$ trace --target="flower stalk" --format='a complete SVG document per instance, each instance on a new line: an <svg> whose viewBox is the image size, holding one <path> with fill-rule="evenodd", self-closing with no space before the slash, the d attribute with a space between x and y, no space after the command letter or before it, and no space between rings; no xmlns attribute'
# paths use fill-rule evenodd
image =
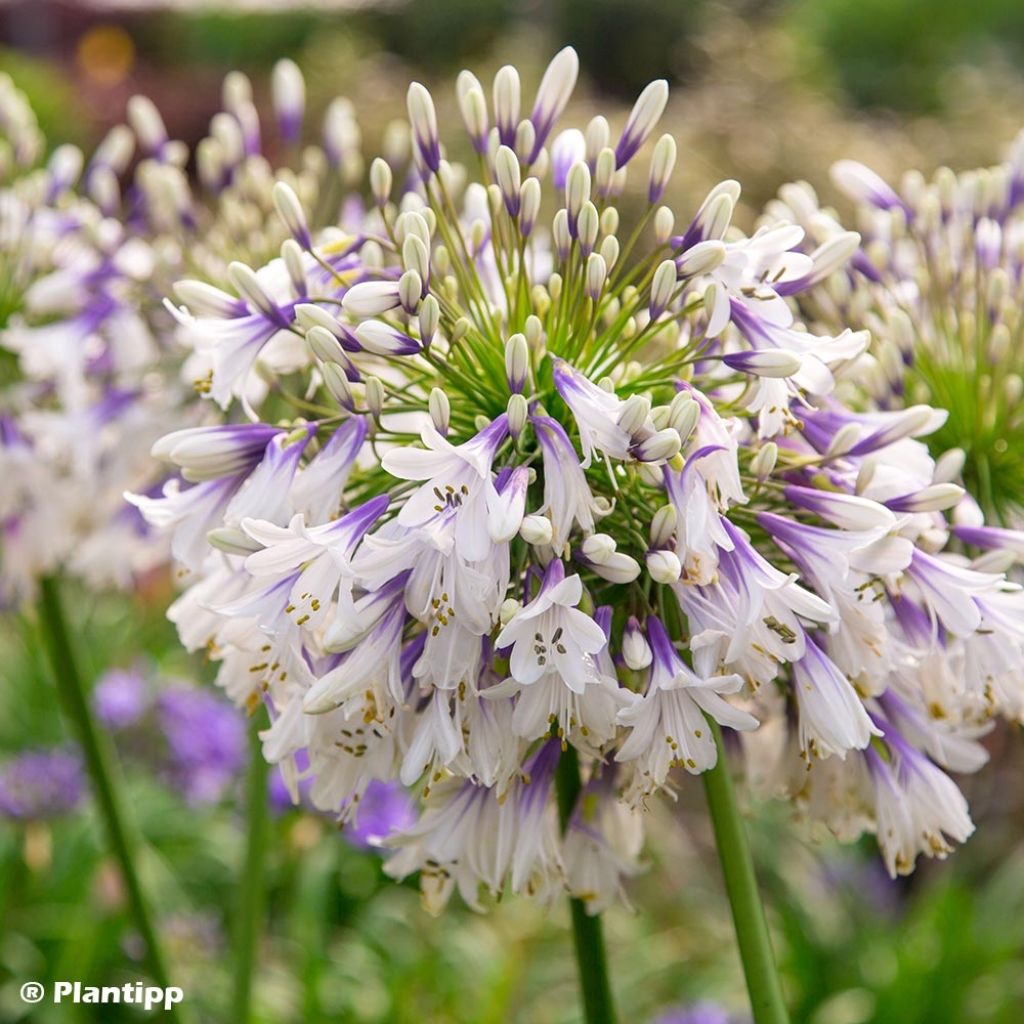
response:
<svg viewBox="0 0 1024 1024"><path fill-rule="evenodd" d="M609 978L601 918L599 914L589 915L582 899L572 897L570 903L577 968L586 1024L614 1024L616 1018ZM581 790L578 759L575 749L570 746L561 752L556 772L556 789L560 824L563 834L566 832Z"/></svg>
<svg viewBox="0 0 1024 1024"><path fill-rule="evenodd" d="M238 893L235 923L235 955L234 1004L238 1022L246 1024L253 1019L253 979L264 908L264 880L269 822L267 785L268 767L263 755L257 722L253 722L250 734L250 750L246 789L246 807L247 829L245 856Z"/></svg>
<svg viewBox="0 0 1024 1024"><path fill-rule="evenodd" d="M58 581L53 577L44 577L40 584L40 626L58 690L67 715L77 734L107 833L110 847L118 863L127 892L131 915L146 948L146 960L153 982L160 987L167 987L169 980L164 959L147 900L136 867L139 845L138 839L121 802L119 773L105 737L98 729L94 720L64 614ZM174 1008L169 1011L172 1020L180 1019Z"/></svg>
<svg viewBox="0 0 1024 1024"><path fill-rule="evenodd" d="M739 949L755 1024L788 1024L789 1017L785 1006L765 916L758 889L753 860L736 800L719 724L706 715L718 750L717 764L702 775L721 865L732 912Z"/></svg>

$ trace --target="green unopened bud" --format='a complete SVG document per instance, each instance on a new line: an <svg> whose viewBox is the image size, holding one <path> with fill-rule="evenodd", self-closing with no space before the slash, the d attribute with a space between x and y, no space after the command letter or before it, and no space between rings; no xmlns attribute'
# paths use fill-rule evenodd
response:
<svg viewBox="0 0 1024 1024"><path fill-rule="evenodd" d="M262 549L262 545L255 541L239 529L224 527L211 530L207 534L207 541L214 548L229 554L246 556Z"/></svg>
<svg viewBox="0 0 1024 1024"><path fill-rule="evenodd" d="M377 206L383 208L389 200L393 184L393 176L389 164L379 156L373 160L369 173L369 180L372 193Z"/></svg>
<svg viewBox="0 0 1024 1024"><path fill-rule="evenodd" d="M373 376L368 376L365 382L366 394L365 398L367 409L375 421L379 423L383 408L385 396L384 386L380 378Z"/></svg>
<svg viewBox="0 0 1024 1024"><path fill-rule="evenodd" d="M697 401L693 399L689 393L684 391L676 394L670 404L669 409L668 425L677 431L684 445L687 443L700 418L700 407Z"/></svg>
<svg viewBox="0 0 1024 1024"><path fill-rule="evenodd" d="M659 508L652 519L650 530L650 543L652 548L662 548L667 546L675 531L677 522L677 513L675 507L669 504Z"/></svg>
<svg viewBox="0 0 1024 1024"><path fill-rule="evenodd" d="M446 436L449 430L450 416L450 404L447 394L439 388L435 387L431 390L428 400L428 411L434 426L441 435Z"/></svg>
<svg viewBox="0 0 1024 1024"><path fill-rule="evenodd" d="M527 400L523 394L513 394L510 398L507 405L507 415L509 430L514 441L519 439L528 419L529 409Z"/></svg>
<svg viewBox="0 0 1024 1024"><path fill-rule="evenodd" d="M778 457L778 446L773 442L766 442L756 453L751 460L750 468L759 481L765 481L770 477L776 466Z"/></svg>

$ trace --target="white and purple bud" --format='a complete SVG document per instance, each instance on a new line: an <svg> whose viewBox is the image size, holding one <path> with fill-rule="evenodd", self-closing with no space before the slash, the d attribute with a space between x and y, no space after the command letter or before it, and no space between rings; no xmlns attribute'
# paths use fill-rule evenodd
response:
<svg viewBox="0 0 1024 1024"><path fill-rule="evenodd" d="M127 119L139 142L144 153L160 158L168 142L167 132L162 117L152 100L142 95L135 95L129 99L126 110Z"/></svg>
<svg viewBox="0 0 1024 1024"><path fill-rule="evenodd" d="M272 194L275 207L290 234L303 249L308 250L313 246L306 217L300 201L292 187L283 181L279 181L273 186Z"/></svg>
<svg viewBox="0 0 1024 1024"><path fill-rule="evenodd" d="M679 433L671 427L667 427L652 434L632 447L632 452L637 460L644 462L660 463L672 459L680 451L682 442Z"/></svg>
<svg viewBox="0 0 1024 1024"><path fill-rule="evenodd" d="M540 208L542 197L542 191L540 181L535 177L529 177L524 181L520 191L519 204L519 228L523 237L528 237L532 234Z"/></svg>
<svg viewBox="0 0 1024 1024"><path fill-rule="evenodd" d="M607 276L607 266L603 257L597 253L591 253L587 259L585 279L585 288L587 296L596 303L602 294Z"/></svg>
<svg viewBox="0 0 1024 1024"><path fill-rule="evenodd" d="M506 378L511 391L518 394L522 392L528 377L530 364L530 356L526 337L521 333L516 333L509 338L505 347L505 360Z"/></svg>
<svg viewBox="0 0 1024 1024"><path fill-rule="evenodd" d="M638 671L645 669L652 663L653 655L651 648L635 616L630 616L623 632L622 653L624 662L631 670Z"/></svg>
<svg viewBox="0 0 1024 1024"><path fill-rule="evenodd" d="M576 161L570 168L566 178L565 191L565 208L567 212L571 231L575 234L575 227L576 221L585 203L590 200L591 188L591 173L587 164L581 161Z"/></svg>
<svg viewBox="0 0 1024 1024"><path fill-rule="evenodd" d="M596 207L593 203L588 201L583 206L576 221L576 231L581 253L585 258L592 253L596 243L600 228L600 217Z"/></svg>
<svg viewBox="0 0 1024 1024"><path fill-rule="evenodd" d="M289 324L278 305L264 288L255 271L246 264L236 261L229 264L228 273L231 282L242 297L268 320L286 329Z"/></svg>
<svg viewBox="0 0 1024 1024"><path fill-rule="evenodd" d="M648 189L648 202L653 205L660 202L673 172L677 157L677 147L674 137L667 133L660 137L654 148L650 167Z"/></svg>
<svg viewBox="0 0 1024 1024"><path fill-rule="evenodd" d="M669 91L667 81L658 80L649 84L643 91L634 105L615 150L617 168L622 168L633 157L653 131L665 108L668 99Z"/></svg>
<svg viewBox="0 0 1024 1024"><path fill-rule="evenodd" d="M362 348L373 354L383 356L400 356L416 354L423 349L420 342L394 327L381 321L367 319L355 329L355 336Z"/></svg>
<svg viewBox="0 0 1024 1024"><path fill-rule="evenodd" d="M410 315L415 314L419 307L424 288L423 279L416 270L411 269L404 272L399 280L399 297L402 308Z"/></svg>
<svg viewBox="0 0 1024 1024"><path fill-rule="evenodd" d="M840 160L831 167L831 177L834 184L851 199L857 202L868 203L882 210L900 209L909 215L911 211L899 196L881 177L861 163L851 160Z"/></svg>
<svg viewBox="0 0 1024 1024"><path fill-rule="evenodd" d="M578 129L567 129L559 134L555 139L552 145L551 158L551 165L553 184L557 190L562 191L566 188L568 176L571 169L576 163L584 161L586 148L584 136Z"/></svg>
<svg viewBox="0 0 1024 1024"><path fill-rule="evenodd" d="M367 318L383 314L397 308L400 304L399 287L397 281L368 281L355 284L345 292L342 298L342 309L351 316L358 318Z"/></svg>
<svg viewBox="0 0 1024 1024"><path fill-rule="evenodd" d="M415 82L410 85L407 95L407 108L415 150L423 166L435 175L439 170L441 163L440 145L435 107L429 92L422 84Z"/></svg>
<svg viewBox="0 0 1024 1024"><path fill-rule="evenodd" d="M486 100L483 90L477 78L467 70L462 70L458 76L456 83L456 93L462 119L475 149L478 153L486 152L489 127Z"/></svg>
<svg viewBox="0 0 1024 1024"><path fill-rule="evenodd" d="M717 239L709 239L698 243L688 249L678 256L675 262L677 273L680 278L686 278L708 273L718 267L724 262L727 252L724 243Z"/></svg>
<svg viewBox="0 0 1024 1024"><path fill-rule="evenodd" d="M554 125L568 104L578 76L579 64L578 56L572 47L565 47L557 53L546 69L539 86L530 119L535 129L534 149L526 163L532 164L546 141Z"/></svg>
<svg viewBox="0 0 1024 1024"><path fill-rule="evenodd" d="M884 504L894 512L920 513L944 511L953 507L962 499L965 493L963 488L954 483L933 483L916 492L886 500Z"/></svg>
<svg viewBox="0 0 1024 1024"><path fill-rule="evenodd" d="M291 59L281 59L274 65L271 82L273 106L276 114L279 133L284 141L290 145L298 144L305 109L306 93L304 78L298 66Z"/></svg>
<svg viewBox="0 0 1024 1024"><path fill-rule="evenodd" d="M520 203L521 173L519 162L515 152L506 145L501 145L495 155L494 162L495 178L500 189L503 202L508 214L514 218L518 215Z"/></svg>
<svg viewBox="0 0 1024 1024"><path fill-rule="evenodd" d="M724 355L721 360L731 368L743 373L766 378L789 378L798 372L802 365L802 357L797 353L781 349L765 349L736 352Z"/></svg>
<svg viewBox="0 0 1024 1024"><path fill-rule="evenodd" d="M514 147L517 127L519 122L521 89L518 71L512 65L504 65L496 74L493 85L493 101L495 113L495 121L501 144L507 147Z"/></svg>

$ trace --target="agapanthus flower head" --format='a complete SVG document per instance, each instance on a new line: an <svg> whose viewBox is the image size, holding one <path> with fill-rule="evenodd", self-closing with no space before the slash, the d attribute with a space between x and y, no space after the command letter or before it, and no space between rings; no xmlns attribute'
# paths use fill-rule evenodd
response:
<svg viewBox="0 0 1024 1024"><path fill-rule="evenodd" d="M941 856L970 829L946 774L984 759L976 739L996 714L1021 715L1022 594L997 571L946 550L951 534L943 510L959 498L920 440L943 421L929 408L902 413L848 408L839 383L859 373L869 336L841 325L825 335L798 322L791 301L853 251L848 240L818 256L801 253L804 228L778 224L746 237L730 222L740 186L724 181L689 220L657 205L671 167L669 144L651 141L667 94L663 82L647 88L617 128L602 116L575 128L554 124L566 107L576 64L563 50L545 76L530 118L514 70L498 72L491 106L473 74L460 75L457 94L479 167L449 162L430 93L419 84L408 91L412 163L374 161L372 200L354 214L359 231L294 230L292 255L216 277L216 293L186 286L179 315L212 368L207 390L228 421L162 441L155 451L184 475L163 497L138 502L149 520L167 525L194 575L170 613L186 645L220 660L219 682L237 703L268 712L264 756L280 767L294 800L306 779L314 806L351 820L375 783L399 778L423 797L419 822L388 837L390 874L420 871L427 907L438 910L456 888L471 906L507 890L545 899L568 888L594 913L618 898L639 864L642 809L658 792L717 764L717 727L739 731L758 777L845 833L874 827L888 849L894 801L918 828L901 834L894 870L908 869L917 852ZM567 816L555 812L555 779L573 754L582 766L582 796ZM628 222L618 202L646 159L648 203ZM893 777L885 792L871 780L878 761ZM295 219L293 203L278 202L280 223Z"/></svg>
<svg viewBox="0 0 1024 1024"><path fill-rule="evenodd" d="M824 330L840 324L868 328L874 338L860 385L878 408L891 409L923 403L949 411L949 419L930 436L933 453L960 452L947 458L946 475L952 480L961 477L987 514L1009 525L1019 525L1024 507L1024 468L1020 461L1024 445L1024 422L1020 415L1024 360L1017 340L1021 327L1021 272L1024 237L1024 135L1014 142L1002 164L956 173L944 166L929 178L910 170L893 186L861 164L845 159L833 167L833 183L855 207L850 221L862 238L853 259L836 263L826 255L850 235L833 209L821 207L815 191L804 182L783 187L768 216L797 221L807 232L803 246L818 266L816 286L800 294L800 309Z"/></svg>
<svg viewBox="0 0 1024 1024"><path fill-rule="evenodd" d="M72 812L79 806L83 798L85 785L82 765L78 754L66 750L54 749L50 750L29 750L5 760L0 766L0 815L10 820L28 822L63 816Z"/></svg>

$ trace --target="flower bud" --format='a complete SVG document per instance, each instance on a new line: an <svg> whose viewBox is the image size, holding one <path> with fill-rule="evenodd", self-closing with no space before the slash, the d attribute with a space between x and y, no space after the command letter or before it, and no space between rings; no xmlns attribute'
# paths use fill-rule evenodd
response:
<svg viewBox="0 0 1024 1024"><path fill-rule="evenodd" d="M648 200L652 205L660 202L669 181L676 162L677 154L676 142L672 135L666 133L660 138L653 151L649 175L648 194Z"/></svg>
<svg viewBox="0 0 1024 1024"><path fill-rule="evenodd" d="M422 343L425 348L430 346L436 334L440 316L440 306L436 297L429 293L420 304L419 315L419 322L420 336Z"/></svg>
<svg viewBox="0 0 1024 1024"><path fill-rule="evenodd" d="M292 144L298 141L305 107L305 83L301 72L295 62L289 59L281 59L274 66L271 77L272 99L280 133L285 141Z"/></svg>
<svg viewBox="0 0 1024 1024"><path fill-rule="evenodd" d="M530 119L536 131L534 150L527 163L533 163L544 144L554 124L568 103L577 79L579 62L576 52L572 47L566 46L550 61L539 86Z"/></svg>
<svg viewBox="0 0 1024 1024"><path fill-rule="evenodd" d="M306 329L305 340L307 345L314 356L323 362L331 362L346 365L347 361L344 356L340 345L336 336L323 326L316 325Z"/></svg>
<svg viewBox="0 0 1024 1024"><path fill-rule="evenodd" d="M599 231L599 215L593 203L588 201L583 206L577 219L576 227L581 253L585 256L589 256L595 246Z"/></svg>
<svg viewBox="0 0 1024 1024"><path fill-rule="evenodd" d="M342 298L342 308L351 316L358 318L373 317L390 311L400 304L400 299L398 283L394 281L365 281L354 285L346 291Z"/></svg>
<svg viewBox="0 0 1024 1024"><path fill-rule="evenodd" d="M447 436L450 422L450 402L446 393L439 388L435 387L430 392L428 403L429 413L434 426L442 436Z"/></svg>
<svg viewBox="0 0 1024 1024"><path fill-rule="evenodd" d="M486 101L481 84L471 72L464 70L458 76L456 86L457 99L464 124L476 151L480 153L486 152L488 129L488 115Z"/></svg>
<svg viewBox="0 0 1024 1024"><path fill-rule="evenodd" d="M655 432L635 446L634 452L637 459L642 462L664 462L674 457L681 450L681 439L678 432L670 427Z"/></svg>
<svg viewBox="0 0 1024 1024"><path fill-rule="evenodd" d="M677 273L675 260L665 259L656 269L652 279L649 309L649 314L652 320L657 319L667 308L675 290L677 281Z"/></svg>
<svg viewBox="0 0 1024 1024"><path fill-rule="evenodd" d="M667 81L657 80L648 85L639 96L630 114L615 151L617 168L625 166L641 147L652 132L661 116L667 103L669 91Z"/></svg>
<svg viewBox="0 0 1024 1024"><path fill-rule="evenodd" d="M607 275L607 268L603 257L596 253L591 253L586 263L586 293L592 301L597 302L602 293Z"/></svg>
<svg viewBox="0 0 1024 1024"><path fill-rule="evenodd" d="M384 159L377 157L372 162L369 173L369 182L375 203L379 208L383 208L389 200L393 185L393 174L390 166Z"/></svg>
<svg viewBox="0 0 1024 1024"><path fill-rule="evenodd" d="M508 427L513 440L518 440L526 424L529 413L529 405L526 398L521 394L513 394L507 404Z"/></svg>
<svg viewBox="0 0 1024 1024"><path fill-rule="evenodd" d="M342 367L334 362L325 362L321 367L321 372L327 389L343 408L350 412L355 412L355 401L348 380Z"/></svg>
<svg viewBox="0 0 1024 1024"><path fill-rule="evenodd" d="M551 521L545 516L535 514L525 516L520 527L519 534L522 539L533 546L542 546L550 544L553 536L553 529Z"/></svg>
<svg viewBox="0 0 1024 1024"><path fill-rule="evenodd" d="M610 535L602 533L595 533L585 539L581 545L581 549L585 557L594 564L601 564L607 562L616 551L616 542Z"/></svg>
<svg viewBox="0 0 1024 1024"><path fill-rule="evenodd" d="M653 548L661 548L667 546L675 531L678 515L674 506L670 504L660 507L653 517L650 528L650 543Z"/></svg>
<svg viewBox="0 0 1024 1024"><path fill-rule="evenodd" d="M646 557L646 568L652 579L657 583L666 585L675 583L680 579L682 572L682 566L678 557L674 552L666 550L649 551Z"/></svg>
<svg viewBox="0 0 1024 1024"><path fill-rule="evenodd" d="M241 530L228 527L221 527L209 531L206 536L207 542L214 548L229 554L246 556L262 550L262 545L252 539Z"/></svg>
<svg viewBox="0 0 1024 1024"><path fill-rule="evenodd" d="M434 173L439 171L441 163L440 145L435 108L429 92L422 84L414 82L410 85L407 95L407 108L415 149L420 161L426 169Z"/></svg>
<svg viewBox="0 0 1024 1024"><path fill-rule="evenodd" d="M572 236L569 224L569 215L566 209L562 208L555 212L552 227L552 235L556 253L560 262L567 260L572 244ZM549 288L552 298L557 298L555 291L551 289L551 285L549 281Z"/></svg>
<svg viewBox="0 0 1024 1024"><path fill-rule="evenodd" d="M540 208L542 196L542 190L539 180L535 177L530 177L521 185L519 201L519 225L521 234L525 237L529 237L533 231Z"/></svg>
<svg viewBox="0 0 1024 1024"><path fill-rule="evenodd" d="M502 145L509 146L514 145L516 128L519 120L521 86L518 72L514 67L507 65L500 68L495 77L493 87L493 99L496 125Z"/></svg>
<svg viewBox="0 0 1024 1024"><path fill-rule="evenodd" d="M654 229L655 241L659 246L667 244L671 236L674 229L675 220L673 211L668 206L660 206L655 214L654 221Z"/></svg>
<svg viewBox="0 0 1024 1024"><path fill-rule="evenodd" d="M385 393L382 381L377 376L368 376L365 381L367 409L375 421L379 422L384 403Z"/></svg>
<svg viewBox="0 0 1024 1024"><path fill-rule="evenodd" d="M591 177L589 167L582 161L578 161L569 169L565 189L565 208L568 214L570 223L574 225L585 203L589 201L591 188Z"/></svg>
<svg viewBox="0 0 1024 1024"><path fill-rule="evenodd" d="M635 394L624 400L620 408L618 418L618 426L632 436L642 429L651 413L651 400L647 395Z"/></svg>
<svg viewBox="0 0 1024 1024"><path fill-rule="evenodd" d="M506 376L510 390L515 393L522 392L529 372L530 360L529 350L525 335L518 333L511 336L508 340L505 347L505 362Z"/></svg>
<svg viewBox="0 0 1024 1024"><path fill-rule="evenodd" d="M518 214L520 201L521 173L518 158L512 149L502 144L498 150L494 159L495 177L506 209L511 217L515 218Z"/></svg>
<svg viewBox="0 0 1024 1024"><path fill-rule="evenodd" d="M778 457L778 445L774 442L766 442L756 453L751 460L750 469L761 482L765 481L770 477L776 466Z"/></svg>
<svg viewBox="0 0 1024 1024"><path fill-rule="evenodd" d="M638 671L648 667L653 659L653 653L635 617L631 616L623 633L622 650L623 658L627 666L634 671Z"/></svg>
<svg viewBox="0 0 1024 1024"><path fill-rule="evenodd" d="M610 582L618 584L626 584L634 581L640 576L641 568L637 561L627 554L620 552L615 552L605 562L592 564L590 568L597 575Z"/></svg>
<svg viewBox="0 0 1024 1024"><path fill-rule="evenodd" d="M680 277L691 277L710 272L720 265L724 261L727 251L724 244L720 240L714 239L709 239L696 244L680 255L676 261L677 270Z"/></svg>
<svg viewBox="0 0 1024 1024"><path fill-rule="evenodd" d="M399 281L399 296L402 307L408 314L414 314L418 309L423 289L423 283L419 273L415 269L404 272Z"/></svg>

